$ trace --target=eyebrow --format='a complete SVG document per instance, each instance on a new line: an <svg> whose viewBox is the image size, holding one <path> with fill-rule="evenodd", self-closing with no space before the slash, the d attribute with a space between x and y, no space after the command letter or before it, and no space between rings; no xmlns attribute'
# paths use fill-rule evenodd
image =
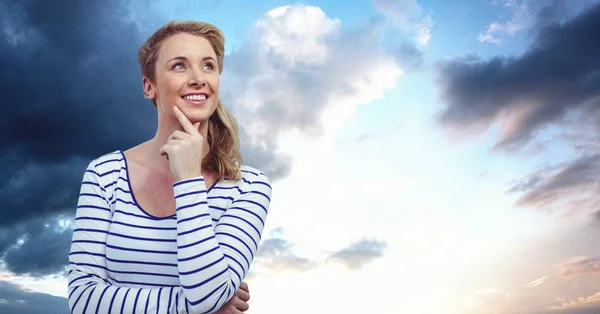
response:
<svg viewBox="0 0 600 314"><path fill-rule="evenodd" d="M177 56L167 61L167 63L168 63L174 60L189 60L186 57L182 56ZM213 57L209 56L202 58L202 61L211 60L216 61Z"/></svg>

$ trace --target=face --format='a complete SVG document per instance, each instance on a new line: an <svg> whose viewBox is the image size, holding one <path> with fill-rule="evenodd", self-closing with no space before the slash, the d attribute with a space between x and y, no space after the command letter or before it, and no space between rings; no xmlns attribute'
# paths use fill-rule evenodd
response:
<svg viewBox="0 0 600 314"><path fill-rule="evenodd" d="M177 106L188 118L192 123L206 121L214 112L218 103L218 94L220 77L218 69L217 57L208 40L203 37L183 33L171 36L163 41L158 55L154 83L144 77L144 90L148 96L156 101L157 107L161 113L175 119L172 106Z"/></svg>

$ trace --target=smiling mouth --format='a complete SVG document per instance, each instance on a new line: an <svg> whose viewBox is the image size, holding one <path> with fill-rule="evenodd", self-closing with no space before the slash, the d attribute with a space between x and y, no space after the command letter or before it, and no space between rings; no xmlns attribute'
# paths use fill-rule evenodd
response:
<svg viewBox="0 0 600 314"><path fill-rule="evenodd" d="M182 98L186 100L195 102L204 101L208 99L208 96L205 94L200 94L196 95L190 95L182 96Z"/></svg>

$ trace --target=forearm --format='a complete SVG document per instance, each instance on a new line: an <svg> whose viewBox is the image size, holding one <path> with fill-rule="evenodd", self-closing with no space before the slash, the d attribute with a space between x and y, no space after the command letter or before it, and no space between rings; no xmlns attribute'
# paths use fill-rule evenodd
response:
<svg viewBox="0 0 600 314"><path fill-rule="evenodd" d="M241 277L237 276L232 277L233 273L215 235L212 224L212 219L208 210L206 186L202 177L198 177L173 183L176 202L177 221L177 251L180 282L184 293L187 297L193 312L202 313L220 308L223 304L229 300L241 282Z"/></svg>
<svg viewBox="0 0 600 314"><path fill-rule="evenodd" d="M97 280L86 278L85 274L79 271L72 271L69 276L69 300L70 313L74 314L95 313L130 313L134 314L143 313L185 313L185 301L181 296L181 287L145 288L120 287Z"/></svg>

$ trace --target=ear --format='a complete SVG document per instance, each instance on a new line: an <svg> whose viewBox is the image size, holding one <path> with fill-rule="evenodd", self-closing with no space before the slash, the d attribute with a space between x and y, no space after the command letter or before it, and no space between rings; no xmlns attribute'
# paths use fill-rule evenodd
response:
<svg viewBox="0 0 600 314"><path fill-rule="evenodd" d="M144 77L142 82L143 84L144 97L148 99L154 99L156 95L155 88L152 82L146 77Z"/></svg>

